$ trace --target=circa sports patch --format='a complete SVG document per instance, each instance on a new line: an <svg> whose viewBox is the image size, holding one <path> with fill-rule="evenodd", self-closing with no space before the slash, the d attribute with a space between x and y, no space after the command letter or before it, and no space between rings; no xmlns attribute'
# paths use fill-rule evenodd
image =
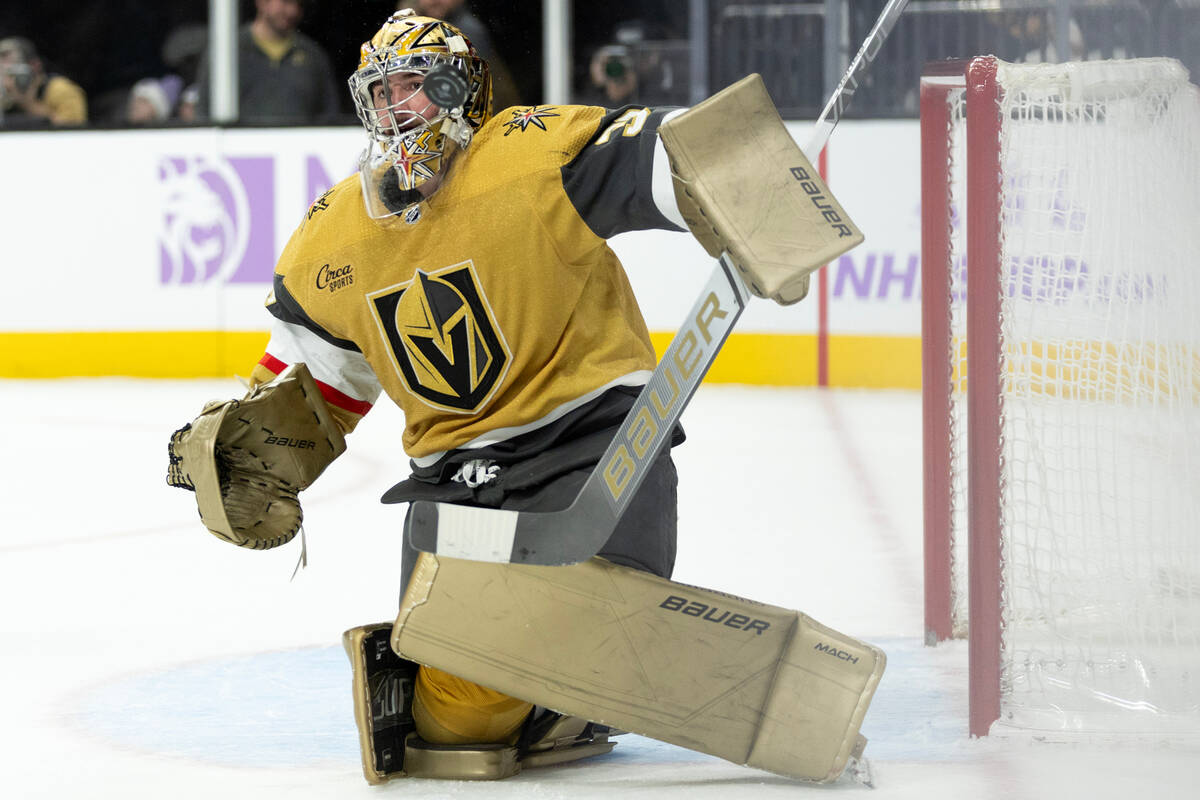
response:
<svg viewBox="0 0 1200 800"><path fill-rule="evenodd" d="M367 295L368 302L386 345L389 358L410 392L434 408L473 414L484 406L500 383L511 361L511 354L475 276L473 262L468 261L431 272L417 270L412 280Z"/></svg>

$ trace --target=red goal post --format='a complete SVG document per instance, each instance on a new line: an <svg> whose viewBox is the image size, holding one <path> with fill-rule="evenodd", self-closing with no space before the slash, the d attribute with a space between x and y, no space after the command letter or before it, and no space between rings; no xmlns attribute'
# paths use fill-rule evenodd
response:
<svg viewBox="0 0 1200 800"><path fill-rule="evenodd" d="M1014 65L984 57L927 66L921 82L923 384L926 642L969 634L970 733L986 736L997 721L1013 729L1071 734L1200 734L1200 473L1200 190L1200 102L1181 65L1168 59L1053 65Z"/></svg>
<svg viewBox="0 0 1200 800"><path fill-rule="evenodd" d="M967 352L966 370L973 380L968 409L968 448L974 457L969 474L968 530L972 530L969 602L973 636L968 640L971 669L971 734L982 735L999 714L1000 602L998 497L988 487L998 486L999 310L999 116L994 110L999 90L994 78L995 58L945 62L927 69L921 83L922 169L922 311L924 451L925 463L926 641L931 644L954 635L953 470L952 383L963 378L955 363L962 360L951 330L951 271L953 267L951 181L951 94L966 92L968 73L974 82L966 108L976 112L967 125L966 162L958 165L977 179L967 183L966 207L971 215L967 261L974 266L972 286L977 301L988 304L970 317L980 329L969 331L967 338L975 344Z"/></svg>

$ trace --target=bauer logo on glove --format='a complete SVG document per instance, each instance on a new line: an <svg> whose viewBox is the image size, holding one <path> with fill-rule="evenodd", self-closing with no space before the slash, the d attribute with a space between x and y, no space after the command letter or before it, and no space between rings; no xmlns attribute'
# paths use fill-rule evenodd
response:
<svg viewBox="0 0 1200 800"><path fill-rule="evenodd" d="M298 362L283 372L275 381L253 388L243 399L208 404L197 419L176 431L170 439L167 483L194 491L201 519L210 532L222 539L242 547L267 550L292 540L303 521L298 492L308 487L345 448L344 435L333 420L306 365Z"/></svg>
<svg viewBox="0 0 1200 800"><path fill-rule="evenodd" d="M301 440L289 438L285 436L268 435L263 441L264 444L305 449L315 448L317 443L312 440Z"/></svg>

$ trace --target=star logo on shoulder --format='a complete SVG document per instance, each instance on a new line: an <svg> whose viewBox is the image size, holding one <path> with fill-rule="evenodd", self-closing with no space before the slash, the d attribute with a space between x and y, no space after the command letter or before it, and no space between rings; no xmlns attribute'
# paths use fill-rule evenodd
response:
<svg viewBox="0 0 1200 800"><path fill-rule="evenodd" d="M544 131L548 129L543 119L560 116L557 112L551 111L552 107L535 105L528 108L523 111L514 109L512 113L512 119L502 123L506 129L504 136L506 136L519 129L522 133L532 125Z"/></svg>
<svg viewBox="0 0 1200 800"><path fill-rule="evenodd" d="M316 213L328 209L330 196L334 191L330 189L317 198L310 206L307 212L306 219L311 219Z"/></svg>

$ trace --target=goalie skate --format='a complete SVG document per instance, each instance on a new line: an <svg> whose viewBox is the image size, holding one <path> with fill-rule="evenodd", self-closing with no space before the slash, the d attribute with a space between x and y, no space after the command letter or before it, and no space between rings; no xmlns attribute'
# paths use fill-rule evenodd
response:
<svg viewBox="0 0 1200 800"><path fill-rule="evenodd" d="M623 732L576 717L566 716L542 707L533 709L516 744L440 745L426 742L418 736L412 710L414 684L418 665L396 654L389 645L392 624L375 624L348 630L342 640L352 663L355 717L359 732L364 777L371 784L382 784L394 778L411 777L459 780L494 780L509 777L525 769L557 765L610 752L616 745L609 738Z"/></svg>
<svg viewBox="0 0 1200 800"><path fill-rule="evenodd" d="M873 772L869 761L864 754L867 739L860 734L857 738L856 744L848 760L840 780L857 783L872 789L875 789Z"/></svg>

